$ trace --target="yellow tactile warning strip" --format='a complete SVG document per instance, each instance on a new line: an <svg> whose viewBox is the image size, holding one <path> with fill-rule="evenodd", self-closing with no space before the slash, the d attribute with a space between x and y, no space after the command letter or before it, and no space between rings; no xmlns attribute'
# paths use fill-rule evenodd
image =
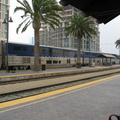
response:
<svg viewBox="0 0 120 120"><path fill-rule="evenodd" d="M114 76L113 76L105 78L90 82L79 85L78 85L71 87L63 89L57 90L50 92L38 95L33 96L20 99L15 100L2 103L0 103L0 109L16 105L23 103L29 102L35 100L43 98L46 98L46 99L41 100L43 101L53 98L60 96L60 95L57 94L63 93L62 96L63 95L68 94L72 92L71 90L75 90L74 91L79 88L91 86L90 85L94 86L93 85L100 82L105 82L103 81L107 80L111 78L114 78L120 76L120 75L116 75ZM36 102L30 103L25 105L14 108L8 109L10 110L18 108L25 106L26 106L37 103L37 102L41 102L42 101L38 101ZM6 111L0 111L0 113L1 113L9 110L4 110ZM46 97L50 97L51 95L51 98L47 98ZM53 97L52 98L53 95L57 95ZM69 93L65 93L63 92L67 92Z"/></svg>
<svg viewBox="0 0 120 120"><path fill-rule="evenodd" d="M59 73L63 73L64 71L64 73L69 72L82 71L84 71L89 70L87 71L91 70L100 69L105 69L109 67L100 67L102 68L98 68L84 69L76 70L62 71L55 72L41 73L37 73L27 74L23 74L19 75L21 74L17 75L13 75L5 76L0 76L0 78L4 78L17 77L29 76L38 75L42 75L49 74L53 74L57 73L55 74Z"/></svg>

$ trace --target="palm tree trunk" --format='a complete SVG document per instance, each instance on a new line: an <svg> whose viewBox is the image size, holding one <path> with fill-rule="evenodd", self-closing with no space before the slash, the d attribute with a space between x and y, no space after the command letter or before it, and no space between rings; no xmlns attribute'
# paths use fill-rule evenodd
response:
<svg viewBox="0 0 120 120"><path fill-rule="evenodd" d="M82 37L81 38L79 34L77 38L78 40L77 53L77 68L81 68L81 54L80 56L81 52L81 49Z"/></svg>
<svg viewBox="0 0 120 120"><path fill-rule="evenodd" d="M120 44L118 45L119 49L119 65L120 63Z"/></svg>
<svg viewBox="0 0 120 120"><path fill-rule="evenodd" d="M34 71L39 71L40 69L40 62L39 58L40 54L40 50L39 45L40 45L39 38L39 29L34 29L35 42L34 49Z"/></svg>

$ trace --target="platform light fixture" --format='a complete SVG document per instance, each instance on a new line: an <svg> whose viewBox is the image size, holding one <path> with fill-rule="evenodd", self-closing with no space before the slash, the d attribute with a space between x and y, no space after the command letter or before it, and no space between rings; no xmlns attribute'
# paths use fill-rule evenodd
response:
<svg viewBox="0 0 120 120"><path fill-rule="evenodd" d="M9 16L9 10L7 10L7 18L5 18L2 24L6 24L7 26L7 35L6 48L6 71L9 72L8 63L8 47L9 33L9 22L13 22L12 18L10 17Z"/></svg>

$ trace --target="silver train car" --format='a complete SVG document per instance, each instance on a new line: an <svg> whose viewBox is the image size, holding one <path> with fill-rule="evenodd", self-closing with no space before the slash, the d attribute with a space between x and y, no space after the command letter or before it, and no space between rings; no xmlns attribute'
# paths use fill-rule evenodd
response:
<svg viewBox="0 0 120 120"><path fill-rule="evenodd" d="M47 68L45 69L54 68L61 68L74 67L76 66L77 58L77 50L75 49L62 48L58 47L46 46L40 46L40 56L39 60L41 64L41 70L43 65ZM8 66L10 70L15 69L20 69L18 70L25 69L33 69L34 59L34 45L19 43L15 43L9 42L8 45ZM110 65L115 64L119 64L119 56L112 54L96 52L85 51L81 51L81 64L82 66L86 66L90 65L93 66ZM0 43L0 69L6 69L6 61L7 57L6 50L6 43L2 41Z"/></svg>

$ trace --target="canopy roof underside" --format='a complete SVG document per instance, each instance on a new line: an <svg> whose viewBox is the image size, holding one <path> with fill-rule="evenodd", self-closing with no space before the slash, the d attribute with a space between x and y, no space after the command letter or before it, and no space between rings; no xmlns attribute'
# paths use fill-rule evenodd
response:
<svg viewBox="0 0 120 120"><path fill-rule="evenodd" d="M102 57L109 58L115 58L115 56L108 54L102 54L98 55L98 57Z"/></svg>
<svg viewBox="0 0 120 120"><path fill-rule="evenodd" d="M99 23L106 23L110 21L116 17L120 14L120 0L61 0L60 3L61 5L65 6L70 4L71 5L79 9L84 12L88 17L89 15L97 19Z"/></svg>

